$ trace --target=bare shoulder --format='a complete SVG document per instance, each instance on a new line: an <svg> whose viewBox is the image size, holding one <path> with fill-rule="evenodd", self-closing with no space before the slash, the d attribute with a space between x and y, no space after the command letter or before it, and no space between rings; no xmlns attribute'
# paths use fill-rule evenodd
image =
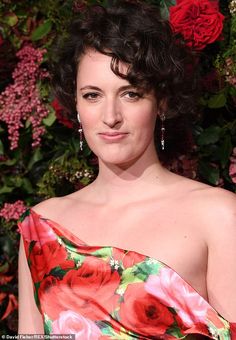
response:
<svg viewBox="0 0 236 340"><path fill-rule="evenodd" d="M178 195L181 195L181 198L184 205L191 213L194 218L197 218L197 222L205 228L202 230L209 230L209 232L220 233L225 231L225 228L231 229L232 232L236 232L236 194L227 190L218 187L214 187L194 180L184 179L179 182Z"/></svg>
<svg viewBox="0 0 236 340"><path fill-rule="evenodd" d="M53 220L56 220L62 216L67 212L72 210L78 206L80 201L82 201L84 196L84 189L82 189L78 191L68 195L60 197L54 197L41 202L33 207L31 208L38 214Z"/></svg>
<svg viewBox="0 0 236 340"><path fill-rule="evenodd" d="M224 218L225 222L236 218L236 194L224 189L216 187L207 186L202 188L202 190L199 190L196 196L197 201L198 200L199 204L206 213L206 209L211 216L211 217L215 216L216 220Z"/></svg>
<svg viewBox="0 0 236 340"><path fill-rule="evenodd" d="M62 198L60 197L54 197L43 201L32 207L33 210L37 213L41 215L50 217L53 211L55 214L58 210L59 213L62 203Z"/></svg>
<svg viewBox="0 0 236 340"><path fill-rule="evenodd" d="M236 318L236 298L235 291L236 269L235 265L236 253L236 194L220 188L207 187L196 192L196 201L198 205L199 214L199 218L201 222L201 230L204 235L208 250L207 281L207 287L209 303L222 315L229 321L235 322Z"/></svg>
<svg viewBox="0 0 236 340"><path fill-rule="evenodd" d="M199 185L194 192L194 197L193 201L197 208L201 222L208 232L216 237L220 238L222 234L230 236L236 237L236 194L224 189L216 187L212 187L204 184L199 183Z"/></svg>

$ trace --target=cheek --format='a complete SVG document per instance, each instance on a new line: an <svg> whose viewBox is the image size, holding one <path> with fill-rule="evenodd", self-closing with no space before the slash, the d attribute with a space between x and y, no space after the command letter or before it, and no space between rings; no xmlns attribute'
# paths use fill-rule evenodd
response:
<svg viewBox="0 0 236 340"><path fill-rule="evenodd" d="M156 122L157 115L152 111L148 110L143 110L143 111L136 115L135 120L134 129L135 127L138 128L138 127L142 130L140 131L142 134L142 131L146 133L148 132L146 131L154 131Z"/></svg>
<svg viewBox="0 0 236 340"><path fill-rule="evenodd" d="M82 125L84 130L87 129L91 129L89 128L94 127L97 125L98 121L96 111L96 109L94 113L93 110L85 108L84 106L80 105L78 105L78 110L80 117Z"/></svg>

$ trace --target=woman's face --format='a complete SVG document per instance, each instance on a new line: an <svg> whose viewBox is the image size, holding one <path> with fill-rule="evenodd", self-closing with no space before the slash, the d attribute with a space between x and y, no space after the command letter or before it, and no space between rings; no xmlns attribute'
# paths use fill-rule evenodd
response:
<svg viewBox="0 0 236 340"><path fill-rule="evenodd" d="M150 93L146 94L130 85L128 81L120 78L114 74L110 68L111 58L98 52L90 49L81 59L78 70L77 79L77 108L85 137L90 148L103 162L115 164L119 165L132 163L144 154L153 142L153 135L157 113L157 107L154 95ZM127 69L126 64L120 64L120 72L125 73Z"/></svg>

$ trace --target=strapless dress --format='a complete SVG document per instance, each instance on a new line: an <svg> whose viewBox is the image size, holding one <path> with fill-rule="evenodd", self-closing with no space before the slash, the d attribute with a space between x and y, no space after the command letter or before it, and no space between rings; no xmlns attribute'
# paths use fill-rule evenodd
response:
<svg viewBox="0 0 236 340"><path fill-rule="evenodd" d="M235 324L228 322L202 297L182 278L171 268L159 260L137 252L110 246L89 246L68 230L57 223L38 214L33 209L28 209L21 217L18 225L23 238L25 250L32 278L36 303L43 319L45 334L75 334L75 340L118 339L126 340L137 339L219 339L223 340L236 339Z"/></svg>

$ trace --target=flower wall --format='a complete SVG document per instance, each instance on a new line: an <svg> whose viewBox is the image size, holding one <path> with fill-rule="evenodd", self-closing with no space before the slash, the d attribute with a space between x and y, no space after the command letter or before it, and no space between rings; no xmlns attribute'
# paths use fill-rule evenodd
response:
<svg viewBox="0 0 236 340"><path fill-rule="evenodd" d="M53 58L52 47L56 37L64 35L66 27L74 17L82 14L86 7L95 4L108 6L115 1L69 0L65 1L59 0L22 1L2 0L0 4L0 334L15 334L17 330L17 253L19 238L16 221L26 208L33 205L46 198L63 195L79 189L91 182L97 174L97 159L86 146L82 153L79 149L79 137L75 123L68 120L63 109L54 97L50 88L49 61ZM201 113L194 124L193 135L187 142L192 144L189 152L176 153L174 160L164 163L169 169L179 174L236 192L236 25L236 1L196 0L145 0L161 9L162 16L169 19L175 32L182 34L188 46L196 52L196 61L199 66L202 90L200 99Z"/></svg>

